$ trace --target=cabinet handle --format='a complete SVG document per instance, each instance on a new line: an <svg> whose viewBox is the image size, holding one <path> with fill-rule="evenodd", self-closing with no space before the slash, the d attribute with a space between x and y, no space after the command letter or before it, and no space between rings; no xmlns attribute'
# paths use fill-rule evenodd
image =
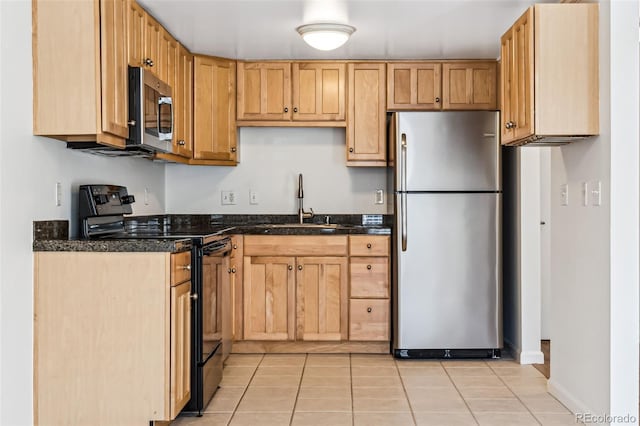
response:
<svg viewBox="0 0 640 426"><path fill-rule="evenodd" d="M190 271L191 269L191 265L190 264L186 265L180 266L180 269Z"/></svg>
<svg viewBox="0 0 640 426"><path fill-rule="evenodd" d="M291 270L293 269L292 265L288 265L288 270L292 271Z"/></svg>
<svg viewBox="0 0 640 426"><path fill-rule="evenodd" d="M350 149L349 147L349 152L353 153L354 151L355 150L351 147Z"/></svg>
<svg viewBox="0 0 640 426"><path fill-rule="evenodd" d="M299 112L298 111L297 107L294 107L293 112L295 113Z"/></svg>
<svg viewBox="0 0 640 426"><path fill-rule="evenodd" d="M367 269L370 270L371 270L372 266L371 265L367 265Z"/></svg>
<svg viewBox="0 0 640 426"><path fill-rule="evenodd" d="M152 59L148 58L147 57L144 61L144 65L151 67L153 67L154 63Z"/></svg>
<svg viewBox="0 0 640 426"><path fill-rule="evenodd" d="M126 123L130 126L135 126L137 122L135 121L137 120L130 120Z"/></svg>
<svg viewBox="0 0 640 426"><path fill-rule="evenodd" d="M235 153L237 149L235 148L237 147L232 147L231 150L232 153Z"/></svg>
<svg viewBox="0 0 640 426"><path fill-rule="evenodd" d="M300 272L303 268L303 266L302 265L298 265L298 270L300 270Z"/></svg>
<svg viewBox="0 0 640 426"><path fill-rule="evenodd" d="M371 243L368 243L367 246L368 249L371 249L372 245Z"/></svg>
<svg viewBox="0 0 640 426"><path fill-rule="evenodd" d="M187 143L183 140L180 140L176 143L180 146L185 146L186 144Z"/></svg>
<svg viewBox="0 0 640 426"><path fill-rule="evenodd" d="M284 110L285 113L289 112L288 111L288 107L285 107Z"/></svg>
<svg viewBox="0 0 640 426"><path fill-rule="evenodd" d="M438 97L436 97L435 100L436 103L439 103L440 102L440 98Z"/></svg>
<svg viewBox="0 0 640 426"><path fill-rule="evenodd" d="M237 244L233 244L233 249L237 249Z"/></svg>
<svg viewBox="0 0 640 426"><path fill-rule="evenodd" d="M370 307L368 307L367 310L368 313L371 313L372 312L372 308Z"/></svg>
<svg viewBox="0 0 640 426"><path fill-rule="evenodd" d="M198 294L196 293L192 293L194 294L191 294L190 298L193 300L197 300L198 298Z"/></svg>

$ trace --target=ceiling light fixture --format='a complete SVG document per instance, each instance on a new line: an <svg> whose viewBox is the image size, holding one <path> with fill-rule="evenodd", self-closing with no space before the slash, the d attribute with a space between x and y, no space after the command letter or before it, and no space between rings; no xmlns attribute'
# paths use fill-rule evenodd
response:
<svg viewBox="0 0 640 426"><path fill-rule="evenodd" d="M343 24L333 23L315 23L299 26L296 30L307 44L316 49L326 51L333 50L343 45L355 31L355 27Z"/></svg>

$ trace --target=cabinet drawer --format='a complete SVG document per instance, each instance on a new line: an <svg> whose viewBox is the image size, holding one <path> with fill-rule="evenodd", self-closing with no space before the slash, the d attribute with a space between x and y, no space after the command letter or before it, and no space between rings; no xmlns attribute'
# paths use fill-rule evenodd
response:
<svg viewBox="0 0 640 426"><path fill-rule="evenodd" d="M171 286L173 286L189 280L191 279L191 254L190 250L185 252L175 253L171 254Z"/></svg>
<svg viewBox="0 0 640 426"><path fill-rule="evenodd" d="M387 257L352 257L350 260L350 282L351 284L350 297L361 298L389 298L389 261Z"/></svg>
<svg viewBox="0 0 640 426"><path fill-rule="evenodd" d="M351 341L384 341L389 340L389 325L390 321L389 306L389 299L350 299L350 306L349 337Z"/></svg>
<svg viewBox="0 0 640 426"><path fill-rule="evenodd" d="M305 236L278 236L248 235L244 237L244 256L343 256L347 254L347 236L317 236L313 235Z"/></svg>
<svg viewBox="0 0 640 426"><path fill-rule="evenodd" d="M360 236L349 236L349 248L351 256L389 256L389 236L383 236L358 235Z"/></svg>

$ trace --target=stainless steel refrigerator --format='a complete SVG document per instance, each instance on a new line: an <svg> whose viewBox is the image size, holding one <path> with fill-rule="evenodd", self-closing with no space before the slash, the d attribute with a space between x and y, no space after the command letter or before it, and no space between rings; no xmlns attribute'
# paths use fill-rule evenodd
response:
<svg viewBox="0 0 640 426"><path fill-rule="evenodd" d="M395 137L395 214L394 271L394 356L402 358L421 357L496 357L503 345L501 287L501 206L502 202L498 113L482 111L453 112L402 112L393 114L391 132Z"/></svg>

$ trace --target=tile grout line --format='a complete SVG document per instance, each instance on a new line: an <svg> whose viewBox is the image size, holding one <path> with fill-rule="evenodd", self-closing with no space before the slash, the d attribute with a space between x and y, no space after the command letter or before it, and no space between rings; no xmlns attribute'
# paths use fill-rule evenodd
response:
<svg viewBox="0 0 640 426"><path fill-rule="evenodd" d="M496 370L490 366L489 365L490 368L498 378L510 391L522 405L526 408L527 412L529 412L538 424L542 425L542 423L538 418L531 410L525 402L521 400L521 399L506 381L505 382L501 376L497 374Z"/></svg>
<svg viewBox="0 0 640 426"><path fill-rule="evenodd" d="M236 414L237 410L245 395L250 385L256 374L259 367L264 359L264 355L263 353L261 358L259 362L258 363L255 367L254 371L248 383L245 385L244 390L240 398L236 404L231 416L228 421L226 425L230 425L233 419Z"/></svg>
<svg viewBox="0 0 640 426"><path fill-rule="evenodd" d="M415 415L410 399L409 399L405 384L401 374L400 375L399 369L396 358L393 358L395 368L398 375L403 389L404 395L410 409L410 412L415 426L416 425L418 424Z"/></svg>
<svg viewBox="0 0 640 426"><path fill-rule="evenodd" d="M293 422L293 420L296 410L298 399L300 392L301 388L301 384L305 373L307 361L308 359L308 353L306 353L300 376L300 378L296 395L292 412L290 417L289 426L292 426Z"/></svg>
<svg viewBox="0 0 640 426"><path fill-rule="evenodd" d="M477 425L481 424L480 423L476 417L475 413L472 411L470 406L453 379L452 378L447 369L442 361L439 362L445 373L454 387L462 399L469 412L470 412L473 418ZM490 367L490 369L494 374L495 376L495 372Z"/></svg>

